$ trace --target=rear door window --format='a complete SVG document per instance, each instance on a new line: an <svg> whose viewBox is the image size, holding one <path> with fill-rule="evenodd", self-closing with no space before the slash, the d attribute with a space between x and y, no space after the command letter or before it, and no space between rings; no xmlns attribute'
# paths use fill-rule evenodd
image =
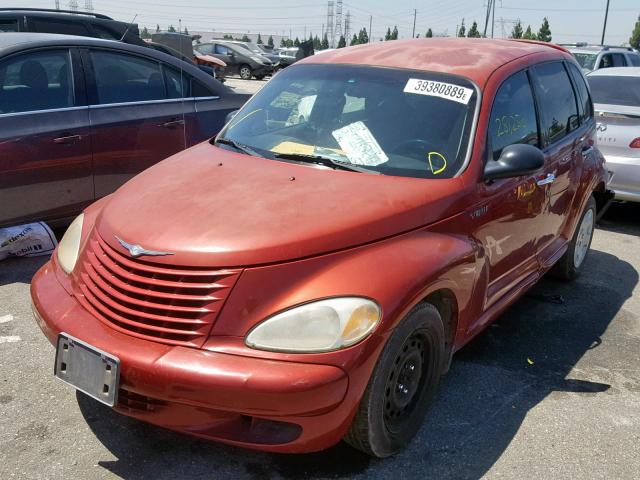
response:
<svg viewBox="0 0 640 480"><path fill-rule="evenodd" d="M228 48L225 46L216 44L215 47L215 53L217 54L228 55L231 53L229 48Z"/></svg>
<svg viewBox="0 0 640 480"><path fill-rule="evenodd" d="M579 95L579 114L583 123L588 121L592 115L592 106L589 91L585 82L584 76L576 66L572 64L568 64L568 65Z"/></svg>
<svg viewBox="0 0 640 480"><path fill-rule="evenodd" d="M609 68L613 66L613 60L611 54L606 54L602 56L602 57L599 64L599 68Z"/></svg>
<svg viewBox="0 0 640 480"><path fill-rule="evenodd" d="M97 50L93 50L90 54L94 69L97 98L98 104L126 103L166 99L164 78L159 62L133 55Z"/></svg>
<svg viewBox="0 0 640 480"><path fill-rule="evenodd" d="M22 54L13 57L0 64L0 113L12 113L66 108L74 106L73 86L70 53L67 49L59 49Z"/></svg>
<svg viewBox="0 0 640 480"><path fill-rule="evenodd" d="M616 54L612 54L612 59L614 68L615 67L622 67L627 66L627 63L624 55L620 53L614 53Z"/></svg>
<svg viewBox="0 0 640 480"><path fill-rule="evenodd" d="M534 66L535 89L542 115L541 122L541 129L549 144L556 142L578 127L579 123L578 119L577 104L573 88L563 63L559 62L552 62Z"/></svg>
<svg viewBox="0 0 640 480"><path fill-rule="evenodd" d="M628 54L627 57L629 61L629 63L633 66L640 66L640 55L636 54Z"/></svg>
<svg viewBox="0 0 640 480"><path fill-rule="evenodd" d="M489 137L493 154L493 159L497 160L506 146L514 144L527 144L538 146L539 139L535 107L530 84L526 73L522 71L513 75L503 82L497 93L492 107L489 131Z"/></svg>
<svg viewBox="0 0 640 480"><path fill-rule="evenodd" d="M32 27L34 31L42 33L53 33L69 35L86 36L92 36L84 23L77 21L67 21L34 17L29 19L29 23Z"/></svg>

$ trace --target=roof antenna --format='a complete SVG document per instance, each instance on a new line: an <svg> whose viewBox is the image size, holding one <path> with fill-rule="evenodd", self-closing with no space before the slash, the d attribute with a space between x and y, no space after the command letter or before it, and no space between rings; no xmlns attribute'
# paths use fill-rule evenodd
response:
<svg viewBox="0 0 640 480"><path fill-rule="evenodd" d="M121 42L123 41L131 26L132 26L136 19L138 15L137 13L132 20L128 25L119 41Z"/></svg>

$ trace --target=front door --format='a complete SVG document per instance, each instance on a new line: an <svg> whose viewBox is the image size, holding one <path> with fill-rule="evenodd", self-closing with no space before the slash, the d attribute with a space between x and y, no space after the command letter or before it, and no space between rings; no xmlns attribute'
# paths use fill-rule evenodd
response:
<svg viewBox="0 0 640 480"><path fill-rule="evenodd" d="M38 220L50 221L71 217L82 211L94 199L89 131L89 114L82 95L80 74L72 78L72 53L67 49L53 49L18 54L0 63L0 225L13 225Z"/></svg>
<svg viewBox="0 0 640 480"><path fill-rule="evenodd" d="M540 173L515 178L505 179L479 184L479 193L484 200L469 212L475 225L474 236L484 246L484 253L489 266L486 291L485 310L520 286L525 285L537 278L539 267L536 256L535 242L543 221L542 216L547 200L544 190L538 187L537 180ZM492 109L488 134L489 154L487 161L495 161L499 159L503 149L509 145L522 143L539 146L539 138L536 113L529 77L526 71L520 71L506 79L497 91Z"/></svg>
<svg viewBox="0 0 640 480"><path fill-rule="evenodd" d="M161 63L153 59L123 52L97 49L85 53L83 57L88 73L88 83L90 87L90 114L96 199L111 193L133 176L160 161L186 148L185 131L185 115L194 111L193 100L185 100L180 83L171 82Z"/></svg>

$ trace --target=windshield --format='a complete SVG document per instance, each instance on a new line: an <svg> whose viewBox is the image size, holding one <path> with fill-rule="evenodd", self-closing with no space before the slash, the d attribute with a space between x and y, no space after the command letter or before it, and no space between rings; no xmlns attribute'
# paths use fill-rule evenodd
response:
<svg viewBox="0 0 640 480"><path fill-rule="evenodd" d="M595 65L596 57L597 59L597 54L587 53L572 53L575 58L581 67L586 70L593 70Z"/></svg>
<svg viewBox="0 0 640 480"><path fill-rule="evenodd" d="M626 76L613 76L587 75L587 79L591 90L593 102L601 104L618 105L640 107L640 77Z"/></svg>
<svg viewBox="0 0 640 480"><path fill-rule="evenodd" d="M308 65L290 67L277 75L240 110L217 139L231 141L267 158L320 157L349 165L357 165L382 174L426 178L451 178L459 172L465 163L477 97L475 89L469 80L445 74L375 67L343 65Z"/></svg>

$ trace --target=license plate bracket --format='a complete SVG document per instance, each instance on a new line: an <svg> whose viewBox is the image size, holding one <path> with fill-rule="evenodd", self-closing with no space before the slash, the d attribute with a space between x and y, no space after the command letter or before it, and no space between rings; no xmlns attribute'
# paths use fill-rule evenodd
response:
<svg viewBox="0 0 640 480"><path fill-rule="evenodd" d="M112 407L116 404L119 386L120 368L120 360L115 356L101 350L85 342L65 333L60 333L57 340L57 344L54 371L56 377L102 403Z"/></svg>

